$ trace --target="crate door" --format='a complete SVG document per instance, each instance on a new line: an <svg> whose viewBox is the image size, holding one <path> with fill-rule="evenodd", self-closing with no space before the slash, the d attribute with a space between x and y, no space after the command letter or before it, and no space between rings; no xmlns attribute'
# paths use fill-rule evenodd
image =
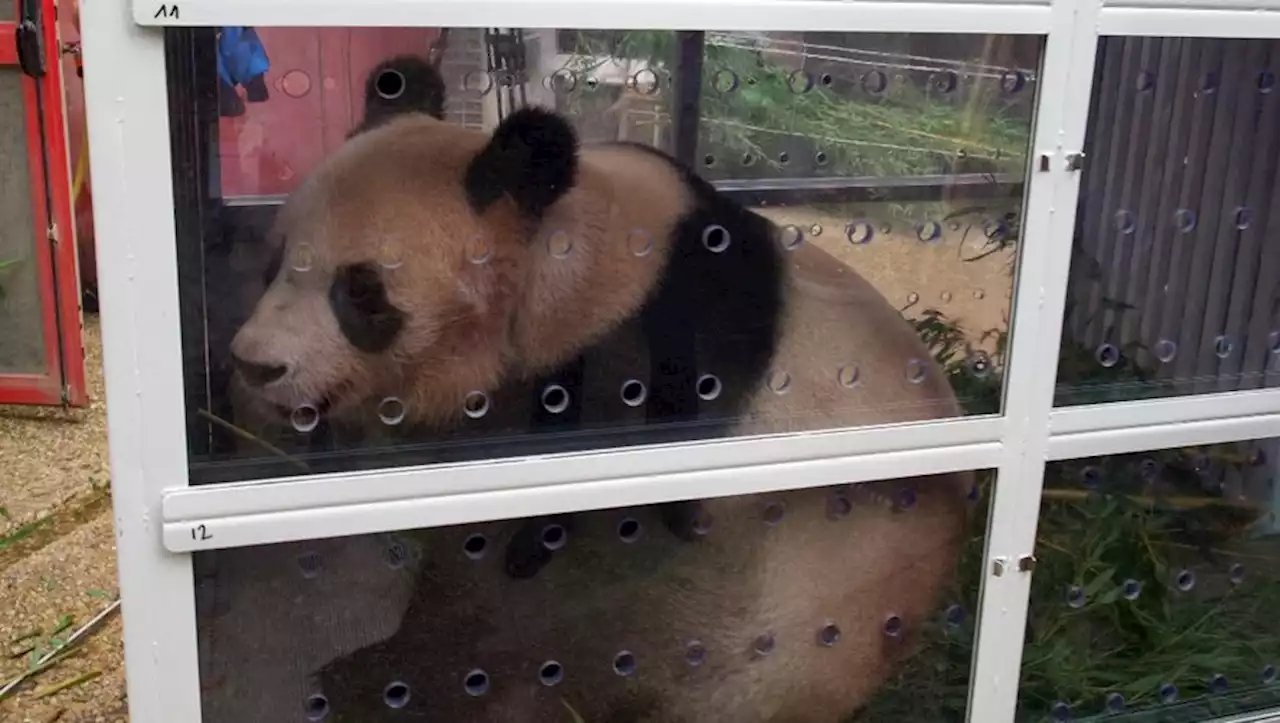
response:
<svg viewBox="0 0 1280 723"><path fill-rule="evenodd" d="M0 3L0 404L83 404L85 399L76 260L70 208L70 193L58 41L53 0L11 0Z"/></svg>

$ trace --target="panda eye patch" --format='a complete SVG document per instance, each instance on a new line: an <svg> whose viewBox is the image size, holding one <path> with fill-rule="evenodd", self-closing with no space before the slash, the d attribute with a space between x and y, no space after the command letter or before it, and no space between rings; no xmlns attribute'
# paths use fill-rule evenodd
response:
<svg viewBox="0 0 1280 723"><path fill-rule="evenodd" d="M342 333L357 349L369 353L379 353L390 347L402 329L405 319L404 312L392 305L387 297L386 289L376 265L370 262L340 266L335 272L329 295L332 308Z"/></svg>

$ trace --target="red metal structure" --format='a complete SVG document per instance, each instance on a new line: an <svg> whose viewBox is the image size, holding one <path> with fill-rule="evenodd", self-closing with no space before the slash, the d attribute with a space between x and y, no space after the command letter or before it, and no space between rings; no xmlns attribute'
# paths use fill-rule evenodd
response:
<svg viewBox="0 0 1280 723"><path fill-rule="evenodd" d="M25 344L33 350L33 363L6 366L0 353L0 404L83 405L86 401L77 256L72 209L60 39L55 0L10 0L11 13L0 11L0 75L17 76L17 84L7 81L0 94L12 88L14 97L3 98L9 108L21 107L22 124L4 123L0 132L22 136L26 159L10 159L2 172L13 176L0 180L0 186L15 196L30 197L30 224L23 223L21 234L29 238L30 246L16 236L6 239L0 251L22 250L14 259L0 259L14 263L0 283L12 283L14 274L26 274L22 280L35 287L30 304L0 304L0 348ZM39 330L40 344L32 344L33 330ZM4 232L19 233L12 224Z"/></svg>

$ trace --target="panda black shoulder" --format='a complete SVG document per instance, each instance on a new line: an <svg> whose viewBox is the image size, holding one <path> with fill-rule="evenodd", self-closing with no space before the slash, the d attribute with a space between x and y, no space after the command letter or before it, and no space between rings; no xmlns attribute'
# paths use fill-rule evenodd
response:
<svg viewBox="0 0 1280 723"><path fill-rule="evenodd" d="M646 407L650 421L697 420L728 431L734 420L759 392L771 367L786 312L785 278L786 268L774 224L721 192L695 172L659 150L641 144L615 143L606 145L656 157L670 166L678 182L687 186L691 203L677 220L663 272L654 284L640 314L651 357L651 393Z"/></svg>

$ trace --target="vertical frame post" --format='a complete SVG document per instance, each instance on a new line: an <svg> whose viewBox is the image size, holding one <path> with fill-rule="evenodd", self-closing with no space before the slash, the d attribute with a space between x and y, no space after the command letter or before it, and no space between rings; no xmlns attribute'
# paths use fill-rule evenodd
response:
<svg viewBox="0 0 1280 723"><path fill-rule="evenodd" d="M166 488L187 486L186 434L171 171L169 115L163 31L134 25L127 2L108 0L83 5L86 111L95 194L94 218L98 236L98 266L102 287L101 309L110 460L124 631L130 718L141 723L201 720L194 591L190 556L166 553L161 541L161 497Z"/></svg>
<svg viewBox="0 0 1280 723"><path fill-rule="evenodd" d="M1002 456L989 518L975 658L970 684L968 720L972 723L1012 722L1016 715L1022 654L1034 561L1035 542L1049 441L1049 416L1052 411L1079 186L1079 171L1068 169L1067 156L1083 148L1092 91L1097 40L1096 22L1101 0L1055 0L1040 79L1024 227L1011 328L1009 376L1005 388Z"/></svg>

